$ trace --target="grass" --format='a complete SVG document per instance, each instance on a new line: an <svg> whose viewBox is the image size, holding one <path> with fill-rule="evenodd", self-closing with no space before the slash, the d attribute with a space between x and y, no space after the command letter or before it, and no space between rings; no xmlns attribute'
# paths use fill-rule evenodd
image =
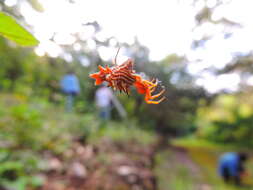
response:
<svg viewBox="0 0 253 190"><path fill-rule="evenodd" d="M192 171L191 170L188 166L183 163L180 162L177 155L175 155L175 152L171 150L165 150L157 155L156 158L156 163L155 173L158 179L158 189L161 190L167 190L165 189L172 190L195 190L199 180L200 176L194 175L192 175Z"/></svg>
<svg viewBox="0 0 253 190"><path fill-rule="evenodd" d="M192 136L191 136L187 138L180 138L172 140L171 142L174 146L188 148L206 148L210 150L213 149L213 150L228 151L239 151L243 150L246 151L250 151L250 148L240 146L231 144L224 144L212 142L205 139L197 139L196 137Z"/></svg>

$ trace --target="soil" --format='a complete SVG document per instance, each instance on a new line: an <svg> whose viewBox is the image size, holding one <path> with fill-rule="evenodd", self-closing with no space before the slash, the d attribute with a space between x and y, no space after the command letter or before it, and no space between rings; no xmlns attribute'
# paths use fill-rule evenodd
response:
<svg viewBox="0 0 253 190"><path fill-rule="evenodd" d="M128 190L132 189L141 190L157 190L157 179L153 173L154 157L154 147L140 145L134 142L125 144L112 142L107 139L102 139L100 143L96 145L83 144L79 142L74 143L70 150L62 155L53 155L49 153L44 153L45 160L48 160L48 168L46 172L40 175L44 178L45 184L36 190L85 190Z"/></svg>

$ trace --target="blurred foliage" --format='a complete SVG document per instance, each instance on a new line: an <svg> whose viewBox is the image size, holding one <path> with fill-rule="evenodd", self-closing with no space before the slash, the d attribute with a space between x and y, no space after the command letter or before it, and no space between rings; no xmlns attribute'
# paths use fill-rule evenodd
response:
<svg viewBox="0 0 253 190"><path fill-rule="evenodd" d="M220 7L228 5L233 1L230 0L192 0L192 4L194 8L195 6L197 11L195 15L196 25L194 29L195 32L199 29L208 25L211 26L221 26L224 28L222 32L224 35L224 37L228 37L232 34L225 28L231 28L229 29L235 28L239 28L243 26L239 23L235 21L229 19L223 16L219 17L218 19L214 16L216 12ZM204 34L199 38L201 39L193 40L192 44L192 48L195 49L196 48L200 48L204 47L206 42L214 37L213 35L208 34Z"/></svg>
<svg viewBox="0 0 253 190"><path fill-rule="evenodd" d="M207 106L204 102L200 103L202 104L198 110L197 115L196 121L198 128L197 136L204 137L210 140L224 143L237 144L251 146L253 145L251 138L253 134L252 124L253 120L253 112L251 98L252 100L252 95L248 94L233 96L235 95L223 95L216 98L212 104Z"/></svg>
<svg viewBox="0 0 253 190"><path fill-rule="evenodd" d="M33 8L37 11L39 12L43 12L44 10L44 8L42 4L37 0L28 0L28 1Z"/></svg>
<svg viewBox="0 0 253 190"><path fill-rule="evenodd" d="M109 124L103 125L96 129L94 126L92 130L90 130L88 138L88 142L92 144L99 142L102 138L106 138L109 139L114 142L128 143L129 142L137 142L138 144L149 145L154 144L156 141L156 135L150 131L145 131L138 128L138 126L131 121L131 123L128 122L119 124L118 122L110 122Z"/></svg>
<svg viewBox="0 0 253 190"><path fill-rule="evenodd" d="M240 77L240 82L238 90L235 92L218 92L215 94L208 100L208 95L197 102L198 106L196 114L194 118L195 122L196 136L205 139L218 143L222 143L234 144L240 146L252 147L253 143L252 139L253 131L251 125L253 121L252 96L252 85L249 81L252 76L252 52L241 52L242 50L238 48L237 52L231 53L233 57L231 61L224 66L224 68L209 68L205 70L216 76L224 74L234 74ZM196 11L195 19L197 24L194 30L196 31L208 25L214 27L222 27L222 31L220 32L224 37L226 39L233 35L234 29L243 28L241 24L227 18L225 14L216 18L215 15L220 8L225 7L233 1L219 0L210 1L208 0L193 0L193 6L198 7L198 11ZM204 48L207 41L218 36L218 34L205 32L198 40L193 41L192 46L193 49L198 48Z"/></svg>
<svg viewBox="0 0 253 190"><path fill-rule="evenodd" d="M92 113L86 113L85 115L77 113L73 114L67 113L60 107L49 103L37 98L29 102L19 95L2 94L0 104L0 164L0 186L12 189L19 190L27 189L27 187L36 187L40 186L44 183L43 178L39 174L42 172L47 172L49 167L49 161L47 155L53 155L65 157L66 153L77 140L83 143L88 143L94 146L101 143L101 139L106 139L115 143L127 144L132 143L139 144L145 146L155 143L157 139L156 135L150 131L143 130L138 128L135 122L131 121L126 121L126 123L112 121L106 123L97 119L96 114Z"/></svg>

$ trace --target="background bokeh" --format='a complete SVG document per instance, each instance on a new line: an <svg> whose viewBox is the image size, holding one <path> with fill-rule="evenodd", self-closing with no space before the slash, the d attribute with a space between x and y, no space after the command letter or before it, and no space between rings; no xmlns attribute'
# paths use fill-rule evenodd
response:
<svg viewBox="0 0 253 190"><path fill-rule="evenodd" d="M216 173L217 160L221 153L228 151L243 151L252 154L253 140L253 97L252 93L253 79L253 47L252 0L224 0L116 1L52 0L0 0L0 11L9 14L36 37L40 43L32 47L23 47L1 36L0 39L0 189L15 190L37 189L42 190L79 190L83 189L122 190L135 189L210 190L241 189L223 183ZM114 106L111 121L104 121L99 119L94 96L97 88L89 75L97 70L98 65L111 65L119 47L121 48L116 62L121 63L128 58L133 58L135 71L147 79L158 78L165 90L166 100L157 105L146 104L143 97L132 87L130 96L114 91L115 96L127 114L126 118L122 118ZM65 96L61 89L60 80L70 70L75 72L80 82L81 92L75 99L74 110L70 113L65 111ZM253 188L253 164L250 159L247 166L249 175L243 179L248 189Z"/></svg>

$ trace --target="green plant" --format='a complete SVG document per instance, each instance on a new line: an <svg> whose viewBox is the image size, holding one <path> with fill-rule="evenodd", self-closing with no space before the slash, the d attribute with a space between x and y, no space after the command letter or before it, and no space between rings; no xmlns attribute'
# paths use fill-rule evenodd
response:
<svg viewBox="0 0 253 190"><path fill-rule="evenodd" d="M0 34L5 37L15 42L20 45L27 46L33 46L38 44L39 42L35 37L19 24L18 25L17 21L10 16L5 13L1 12L0 13L0 26L1 24L0 30Z"/></svg>

